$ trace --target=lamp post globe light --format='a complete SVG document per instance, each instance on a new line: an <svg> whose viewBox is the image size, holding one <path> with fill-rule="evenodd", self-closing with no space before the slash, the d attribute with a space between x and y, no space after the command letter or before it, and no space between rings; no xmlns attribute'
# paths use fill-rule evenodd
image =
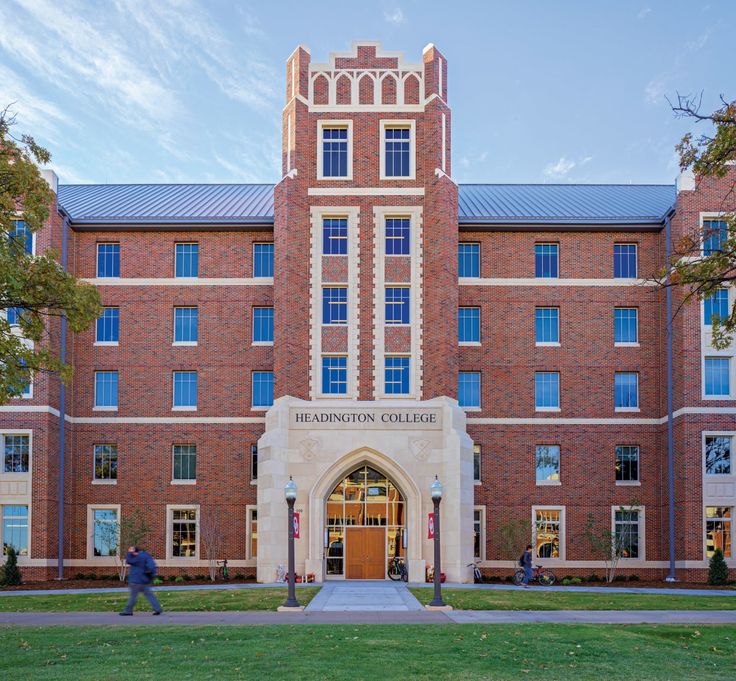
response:
<svg viewBox="0 0 736 681"><path fill-rule="evenodd" d="M434 523L434 599L429 603L430 607L445 607L441 592L441 567L440 526L440 504L442 497L443 488L436 475L430 487L431 496L434 506L434 513L433 517Z"/></svg>
<svg viewBox="0 0 736 681"><path fill-rule="evenodd" d="M283 607L290 608L299 608L300 605L296 598L295 591L295 559L294 536L294 504L297 497L297 487L290 475L289 480L285 486L284 491L285 497L288 507L288 597Z"/></svg>

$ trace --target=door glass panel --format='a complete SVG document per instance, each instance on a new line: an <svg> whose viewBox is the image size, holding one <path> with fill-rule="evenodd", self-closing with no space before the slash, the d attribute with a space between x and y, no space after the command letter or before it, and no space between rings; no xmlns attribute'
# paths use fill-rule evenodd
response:
<svg viewBox="0 0 736 681"><path fill-rule="evenodd" d="M331 528L328 533L328 547L326 551L327 560L326 561L327 575L343 575L344 543L344 533L342 528Z"/></svg>

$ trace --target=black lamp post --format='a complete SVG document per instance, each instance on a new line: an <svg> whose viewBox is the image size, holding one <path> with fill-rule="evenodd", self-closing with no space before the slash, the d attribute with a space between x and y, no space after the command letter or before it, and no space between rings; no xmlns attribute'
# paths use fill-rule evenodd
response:
<svg viewBox="0 0 736 681"><path fill-rule="evenodd" d="M445 604L442 598L441 589L441 557L440 534L440 504L442 497L442 486L437 477L430 487L431 496L434 506L434 538L434 597L429 605L432 607L444 607Z"/></svg>
<svg viewBox="0 0 736 681"><path fill-rule="evenodd" d="M297 487L290 476L289 480L284 489L285 497L288 507L288 597L283 606L289 608L298 608L300 605L296 598L295 591L295 558L294 535L294 506L297 495Z"/></svg>

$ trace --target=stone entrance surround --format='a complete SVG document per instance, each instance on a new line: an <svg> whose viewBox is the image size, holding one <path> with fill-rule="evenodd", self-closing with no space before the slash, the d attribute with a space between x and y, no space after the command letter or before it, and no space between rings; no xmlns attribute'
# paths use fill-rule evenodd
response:
<svg viewBox="0 0 736 681"><path fill-rule="evenodd" d="M433 511L429 488L436 474L445 488L441 505L442 569L450 582L472 582L472 569L466 567L473 560L473 444L466 432L464 413L453 399L445 397L425 401L385 400L366 402L339 400L312 402L286 396L276 400L266 415L266 429L259 441L257 579L261 582L275 581L278 566L287 564L287 510L283 489L291 475L299 488L295 509L300 515L300 538L295 541L297 574L314 573L316 581L323 581L325 574L325 499L338 481L360 465L367 464L383 472L400 488L406 502L407 558L410 581L424 582L426 564L433 563L433 542L427 536L428 514Z"/></svg>

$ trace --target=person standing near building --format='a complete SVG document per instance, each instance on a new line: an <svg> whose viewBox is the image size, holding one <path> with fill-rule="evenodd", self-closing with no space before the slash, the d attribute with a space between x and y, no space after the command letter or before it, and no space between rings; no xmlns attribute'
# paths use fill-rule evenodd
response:
<svg viewBox="0 0 736 681"><path fill-rule="evenodd" d="M532 553L531 555L532 545L527 545L527 546L521 557L519 562L524 571L524 580L523 584L524 588L528 588L530 579L532 578Z"/></svg>
<svg viewBox="0 0 736 681"><path fill-rule="evenodd" d="M129 587L129 598L124 610L120 612L120 616L131 616L139 595L143 593L152 607L154 615L160 615L162 611L161 605L151 589L151 585L157 569L156 564L152 556L145 551L136 546L131 546L125 559L130 568L128 577Z"/></svg>

